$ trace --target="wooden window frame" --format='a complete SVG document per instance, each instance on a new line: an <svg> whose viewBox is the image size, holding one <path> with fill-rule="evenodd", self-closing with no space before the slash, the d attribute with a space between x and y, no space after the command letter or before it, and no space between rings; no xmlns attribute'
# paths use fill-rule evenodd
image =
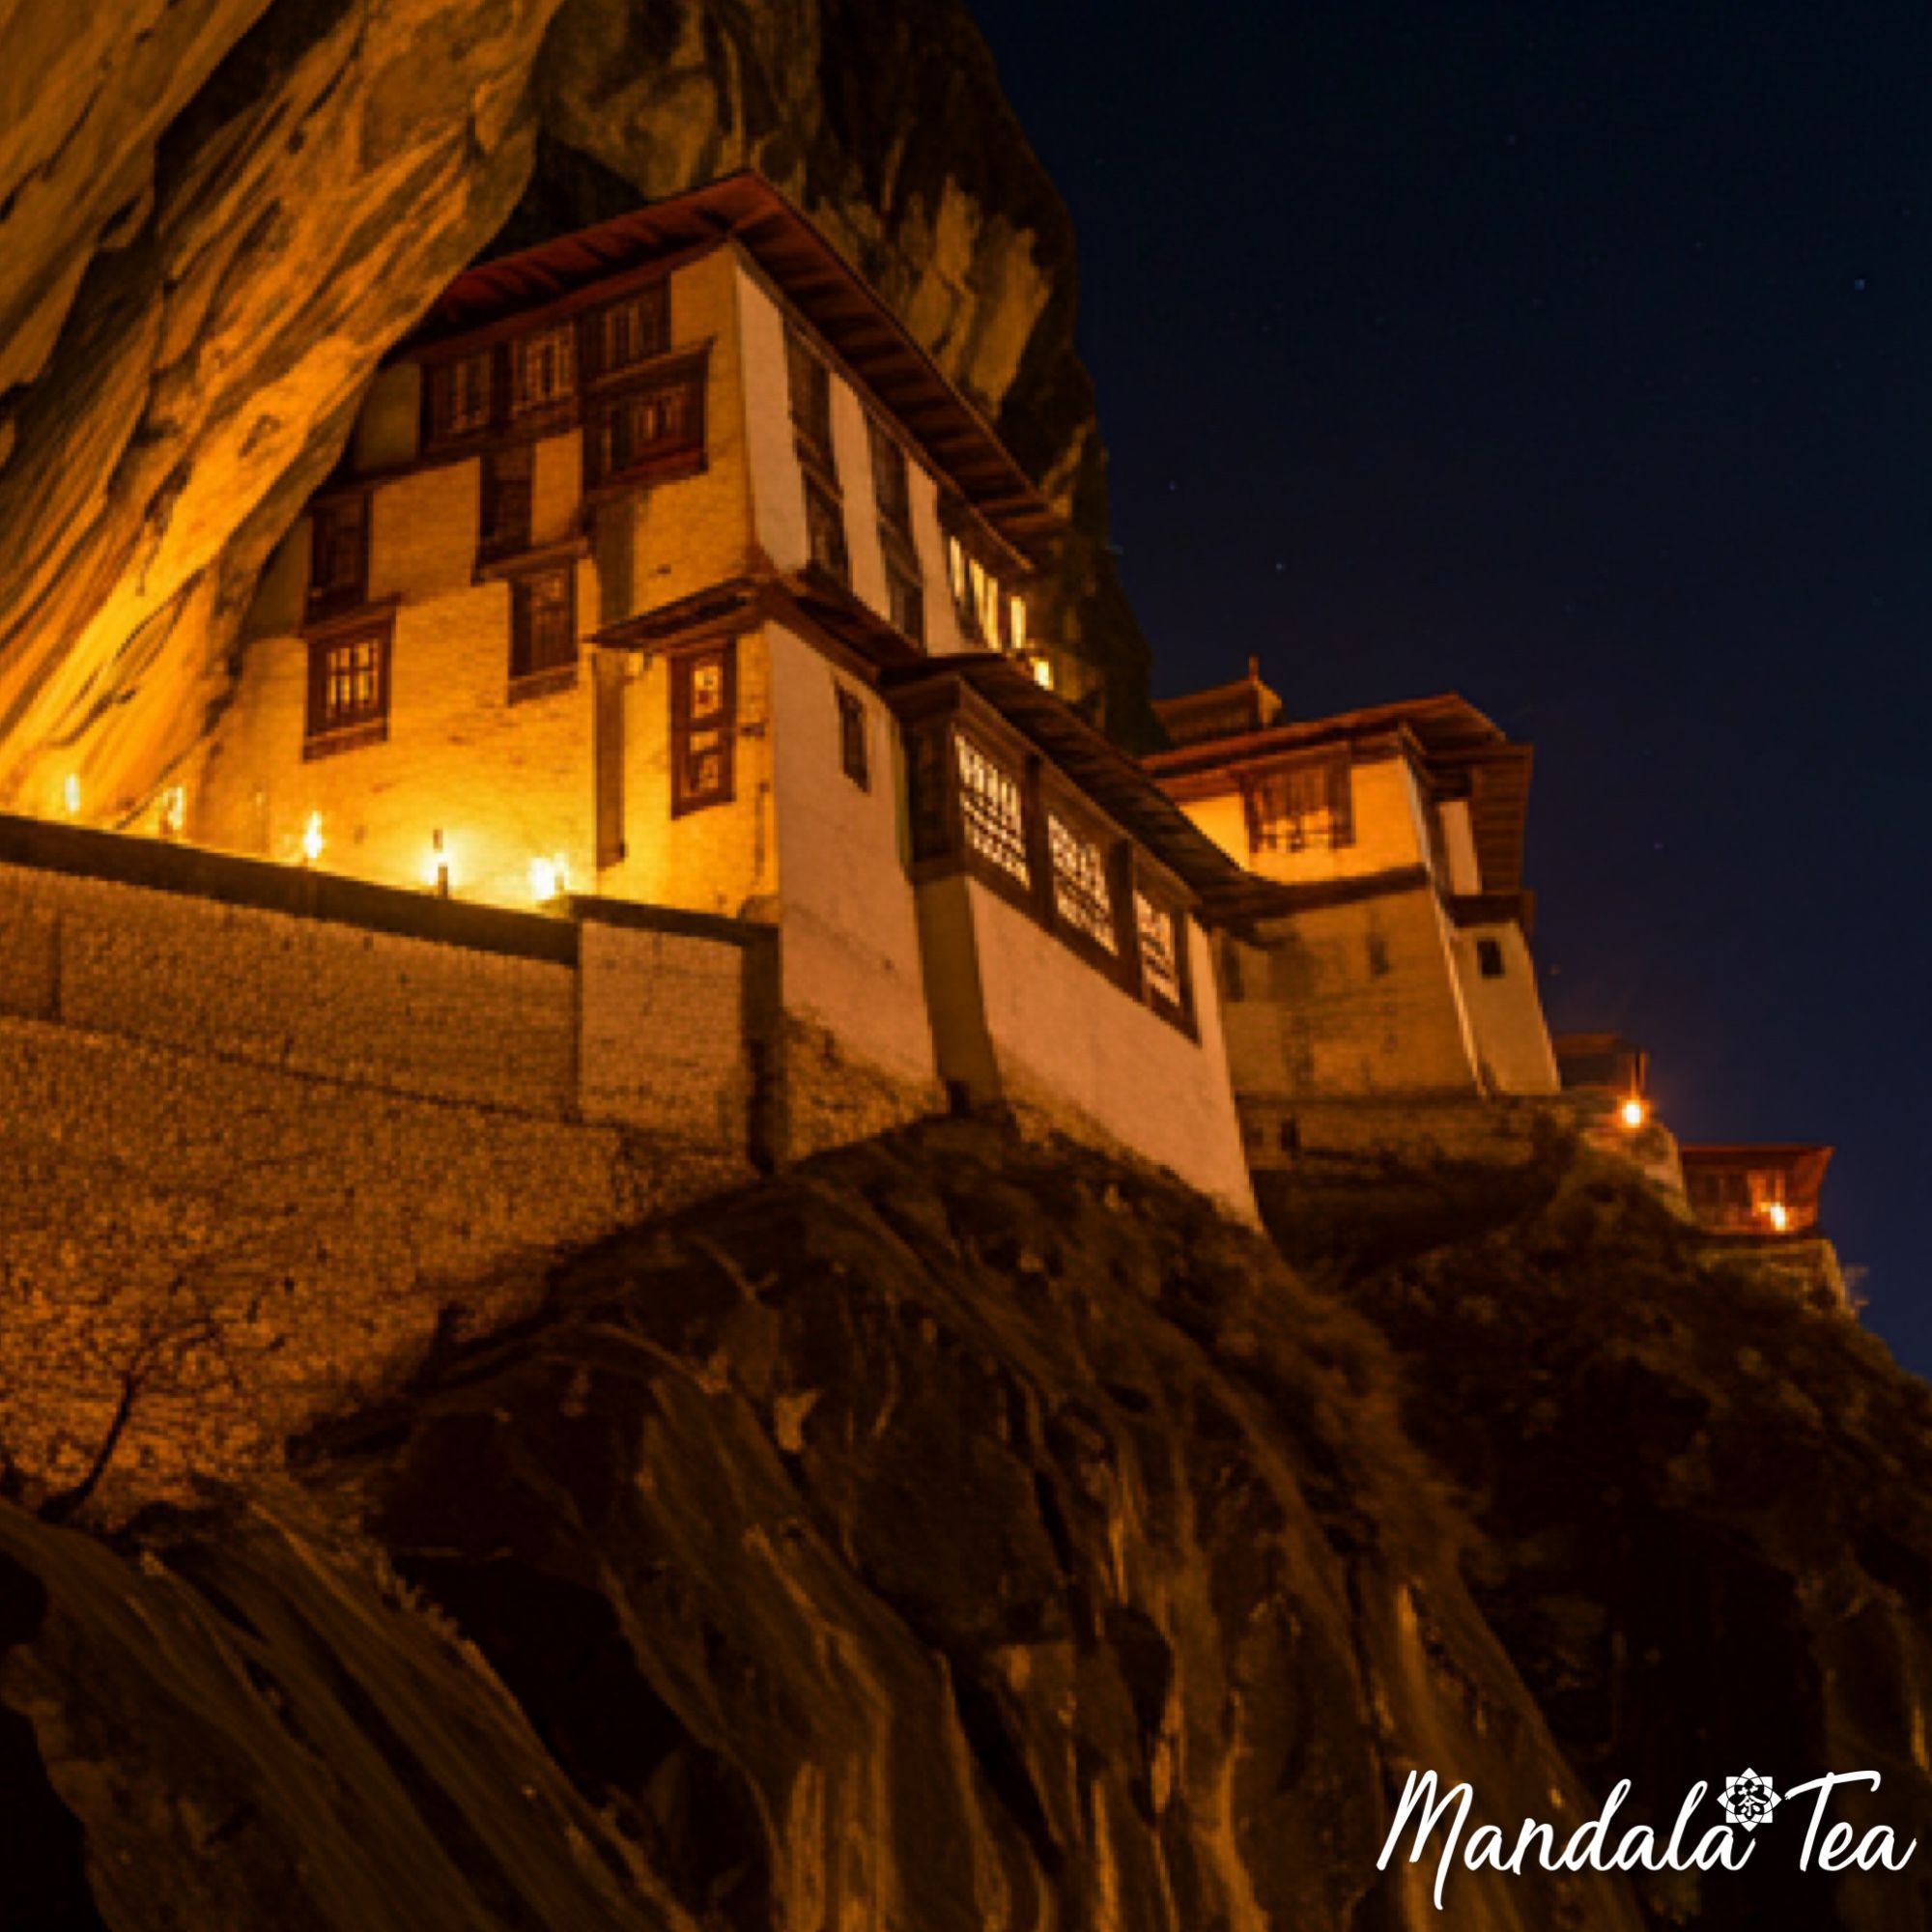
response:
<svg viewBox="0 0 1932 1932"><path fill-rule="evenodd" d="M1355 841L1352 760L1345 754L1331 753L1257 774L1241 790L1251 858L1266 852L1296 853L1351 849ZM1325 786L1326 837L1321 839L1271 833L1264 803L1270 786L1290 786L1297 781L1319 775ZM1308 815L1305 809L1297 813L1282 812L1282 824L1300 824Z"/></svg>
<svg viewBox="0 0 1932 1932"><path fill-rule="evenodd" d="M822 469L826 480L836 488L838 479L836 437L836 410L831 364L794 322L786 322L786 371L789 412L800 456L806 467Z"/></svg>
<svg viewBox="0 0 1932 1932"><path fill-rule="evenodd" d="M535 442L521 440L484 450L479 462L478 567L484 567L525 554L532 546L535 472ZM512 501L521 497L521 510L507 529L497 527L506 492ZM503 476L500 471L506 460L519 460L526 472L521 478Z"/></svg>
<svg viewBox="0 0 1932 1932"><path fill-rule="evenodd" d="M672 353L670 278L667 274L584 312L579 319L581 333L578 360L582 387L627 380ZM641 309L650 304L649 343L639 353L618 361L611 355L611 327L615 319L626 309Z"/></svg>
<svg viewBox="0 0 1932 1932"><path fill-rule="evenodd" d="M1169 896L1138 874L1132 880L1135 956L1137 960L1143 998L1152 1009L1193 1036L1196 1027L1190 955L1190 916L1185 907L1173 903ZM1173 969L1177 994L1170 997L1148 971L1146 942L1140 916L1143 905L1168 923L1173 948ZM1238 965L1236 969L1236 992L1230 997L1238 998Z"/></svg>
<svg viewBox="0 0 1932 1932"><path fill-rule="evenodd" d="M811 567L848 589L852 582L850 542L846 526L843 497L836 486L806 465L803 475L810 560ZM814 512L826 519L836 537L836 552L830 559L820 555L818 541L819 526L814 520Z"/></svg>
<svg viewBox="0 0 1932 1932"><path fill-rule="evenodd" d="M511 338L508 357L510 382L506 420L519 427L553 418L567 421L575 407L578 392L581 351L578 328L572 320L564 319L534 327ZM554 338L559 344L555 385L548 394L534 395L530 389L531 358L539 345Z"/></svg>
<svg viewBox="0 0 1932 1932"><path fill-rule="evenodd" d="M425 455L468 447L496 431L503 419L510 374L511 344L508 340L422 360L422 377L420 446ZM480 362L486 370L485 406L481 417L459 428L451 426L451 389L458 367Z"/></svg>
<svg viewBox="0 0 1932 1932"><path fill-rule="evenodd" d="M678 358L597 390L588 400L583 414L582 444L583 487L586 499L647 483L667 481L702 473L708 463L708 348ZM682 389L690 395L692 422L687 436L675 442L668 441L620 467L607 467L604 449L607 426L615 412L654 395Z"/></svg>
<svg viewBox="0 0 1932 1932"><path fill-rule="evenodd" d="M960 853L974 875L1004 895L1039 916L1041 866L1036 781L1030 758L1015 758L988 744L985 734L956 723L950 736L950 758L956 808ZM1019 869L1000 859L994 847L1004 841L987 833L977 837L974 791L965 779L968 755L979 759L1012 784L1018 807L1017 850Z"/></svg>
<svg viewBox="0 0 1932 1932"><path fill-rule="evenodd" d="M875 502L881 528L895 536L916 556L911 480L912 464L902 444L888 431L875 415L867 413L867 422Z"/></svg>
<svg viewBox="0 0 1932 1932"><path fill-rule="evenodd" d="M840 765L844 776L863 791L869 793L871 789L870 729L866 700L836 679L834 686L839 743Z"/></svg>
<svg viewBox="0 0 1932 1932"><path fill-rule="evenodd" d="M888 617L894 628L911 642L923 648L927 642L923 580L915 560L909 561L897 554L898 547L891 540L895 533L888 526L881 525L882 550L887 585Z"/></svg>
<svg viewBox="0 0 1932 1932"><path fill-rule="evenodd" d="M1042 882L1044 906L1054 929L1077 951L1090 952L1111 977L1120 978L1124 967L1138 963L1138 951L1122 948L1121 865L1118 842L1055 788L1047 789L1041 799L1047 874ZM1053 836L1058 829L1065 843L1090 851L1097 865L1098 902L1086 909L1105 930L1105 938L1091 930L1078 914L1091 886L1086 876L1064 865L1061 845Z"/></svg>
<svg viewBox="0 0 1932 1932"><path fill-rule="evenodd" d="M1052 766L1024 746L1004 721L965 694L900 711L906 753L911 874L916 885L964 874L1006 901L1128 996L1199 1044L1191 952L1192 922L1184 889ZM1114 945L1104 944L1058 909L1049 822L1055 816L1099 850L1105 870ZM1026 877L989 854L974 837L959 748L964 742L1016 784ZM1142 896L1171 919L1180 1000L1178 1005L1149 981L1143 970L1137 910Z"/></svg>
<svg viewBox="0 0 1932 1932"><path fill-rule="evenodd" d="M964 512L955 500L949 500L942 509L941 529L946 557L947 585L961 636L971 643L1010 656L1024 655L1028 644L1028 627L1024 614L1015 622L1014 610L1025 611L1025 595L1014 587L1011 574L987 562L985 542L970 528ZM977 593L976 575L987 587L987 610Z"/></svg>
<svg viewBox="0 0 1932 1932"><path fill-rule="evenodd" d="M582 649L579 636L577 570L573 559L521 571L510 578L511 626L508 682L508 701L519 702L576 687ZM537 639L534 624L536 587L554 579L563 583L563 607L569 635L570 656L552 662L534 662Z"/></svg>
<svg viewBox="0 0 1932 1932"><path fill-rule="evenodd" d="M735 801L738 715L737 639L725 639L676 651L668 657L671 786L670 814L674 818ZM716 725L697 726L693 717L693 696L697 667L715 659L721 666L721 698ZM691 782L692 738L697 728L716 729L720 737L720 779L714 786L697 787Z"/></svg>
<svg viewBox="0 0 1932 1932"><path fill-rule="evenodd" d="M394 611L369 618L335 624L310 634L305 640L308 653L303 757L306 761L386 741L390 717L394 637ZM330 657L366 641L375 644L376 696L372 703L345 719L330 720L328 694Z"/></svg>
<svg viewBox="0 0 1932 1932"><path fill-rule="evenodd" d="M316 500L310 505L311 544L309 579L305 598L306 621L314 622L345 614L367 605L374 492L366 490ZM317 580L317 569L324 551L324 526L353 507L357 523L354 577L340 583L320 584Z"/></svg>

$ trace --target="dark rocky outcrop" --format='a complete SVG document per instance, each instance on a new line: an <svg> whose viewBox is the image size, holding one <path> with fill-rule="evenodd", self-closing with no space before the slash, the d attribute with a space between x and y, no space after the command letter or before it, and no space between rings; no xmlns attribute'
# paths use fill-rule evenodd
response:
<svg viewBox="0 0 1932 1932"><path fill-rule="evenodd" d="M67 774L80 777L88 816L112 822L159 782L228 689L226 657L263 561L335 458L371 370L452 274L510 228L526 242L747 163L760 165L849 247L1081 527L1042 629L1096 667L1116 723L1130 736L1146 724L1147 655L1106 557L1103 468L1089 385L1072 352L1073 247L1066 215L1006 106L988 52L958 0L189 0L88 10L32 0L7 23L8 78L0 83L0 806L54 810Z"/></svg>
<svg viewBox="0 0 1932 1932"><path fill-rule="evenodd" d="M1923 1869L1796 1887L1794 1826L1748 1870L1701 1882L1455 1875L1439 1919L1420 1877L1377 1873L1392 1795L1416 1764L1472 1779L1485 1816L1581 1822L1620 1775L1636 1781L1628 1821L1749 1761L1788 1781L1829 1768L1885 1772L1874 1818L1932 1837L1932 1787L1921 1765L1928 1395L1843 1320L1718 1278L1634 1185L1562 1160L1489 1203L1462 1199L1453 1241L1431 1241L1422 1215L1365 1249L1331 1218L1317 1265L1350 1280L1351 1306L1179 1191L1089 1156L951 1122L831 1155L720 1207L615 1240L560 1271L546 1313L307 1451L300 1483L128 1527L112 1546L0 1511L12 1648L0 1662L7 1769L58 1825L40 1864L0 1870L0 1923L16 1923L25 1883L71 1884L74 1834L109 1926L473 1926L1238 1928L1920 1926L1932 1897Z"/></svg>
<svg viewBox="0 0 1932 1932"><path fill-rule="evenodd" d="M1830 1770L1880 1772L1881 1796L1867 1804L1843 1795L1831 1814L1932 1840L1932 1765L1925 1742L1932 1669L1932 1388L1898 1370L1884 1346L1826 1298L1811 1302L1710 1254L1693 1231L1612 1169L1574 1165L1559 1152L1540 1170L1463 1186L1453 1239L1414 1234L1391 1247L1381 1187L1357 1218L1316 1219L1283 1202L1283 1239L1378 1325L1405 1365L1406 1435L1468 1502L1479 1533L1468 1570L1476 1595L1575 1769L1599 1792L1628 1776L1637 1794L1676 1795L1750 1764L1793 1783ZM1900 1932L1932 1924L1932 1884L1921 1870L1798 1882L1794 1867L1804 1820L1780 1814L1776 1854L1703 1889L1659 1888L1655 1900L1713 1928L1859 1923Z"/></svg>
<svg viewBox="0 0 1932 1932"><path fill-rule="evenodd" d="M0 1666L0 1704L32 1723L51 1784L86 1831L93 1889L109 1925L698 1926L1371 1927L1417 1921L1374 1868L1392 1785L1412 1760L1465 1767L1501 1807L1588 1804L1462 1581L1466 1525L1397 1431L1385 1350L1350 1312L1304 1292L1261 1240L1218 1221L1194 1198L1080 1154L1026 1150L978 1126L941 1125L835 1155L724 1207L611 1244L563 1272L548 1314L312 1453L304 1487L128 1531L119 1548L0 1515L0 1549L47 1594L45 1614ZM1618 1882L1521 1883L1461 1881L1461 1924L1636 1926Z"/></svg>

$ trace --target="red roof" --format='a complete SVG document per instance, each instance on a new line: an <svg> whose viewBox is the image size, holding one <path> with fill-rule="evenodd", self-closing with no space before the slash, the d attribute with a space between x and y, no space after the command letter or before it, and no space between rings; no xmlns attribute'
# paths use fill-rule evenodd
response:
<svg viewBox="0 0 1932 1932"><path fill-rule="evenodd" d="M917 439L948 480L998 533L1037 563L1065 522L1034 486L978 410L961 395L871 288L815 226L760 174L746 170L522 252L474 266L450 283L401 349L405 354L490 327L512 316L534 315L613 276L730 241L743 247L884 406Z"/></svg>

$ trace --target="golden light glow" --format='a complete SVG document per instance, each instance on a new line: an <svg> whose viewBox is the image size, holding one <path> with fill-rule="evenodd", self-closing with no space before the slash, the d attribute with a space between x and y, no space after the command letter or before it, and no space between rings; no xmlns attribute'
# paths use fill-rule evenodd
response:
<svg viewBox="0 0 1932 1932"><path fill-rule="evenodd" d="M1769 1218L1775 1231L1781 1234L1788 1231L1789 1223L1789 1211L1784 1202L1772 1202L1767 1208Z"/></svg>
<svg viewBox="0 0 1932 1932"><path fill-rule="evenodd" d="M1034 659L1033 669L1036 680L1040 686L1050 691L1054 688L1054 678L1051 665L1044 657Z"/></svg>
<svg viewBox="0 0 1932 1932"><path fill-rule="evenodd" d="M78 816L81 805L81 789L78 776L71 774L66 778L63 789L63 800L66 812L71 817Z"/></svg>
<svg viewBox="0 0 1932 1932"><path fill-rule="evenodd" d="M322 828L322 814L318 811L311 811L300 842L305 866L314 866L319 860L325 848L326 842Z"/></svg>
<svg viewBox="0 0 1932 1932"><path fill-rule="evenodd" d="M569 892L568 867L563 857L558 855L548 858L539 858L531 860L528 873L531 895L538 903L546 902Z"/></svg>
<svg viewBox="0 0 1932 1932"><path fill-rule="evenodd" d="M440 896L447 896L451 889L451 865L442 831L439 829L433 832L430 850L425 867L425 883Z"/></svg>
<svg viewBox="0 0 1932 1932"><path fill-rule="evenodd" d="M1645 1125L1648 1111L1643 1101L1634 1096L1624 1101L1620 1109L1620 1118L1623 1125L1628 1129L1634 1131Z"/></svg>
<svg viewBox="0 0 1932 1932"><path fill-rule="evenodd" d="M157 823L158 836L164 839L174 839L182 837L185 816L185 795L184 786L175 785L161 795Z"/></svg>

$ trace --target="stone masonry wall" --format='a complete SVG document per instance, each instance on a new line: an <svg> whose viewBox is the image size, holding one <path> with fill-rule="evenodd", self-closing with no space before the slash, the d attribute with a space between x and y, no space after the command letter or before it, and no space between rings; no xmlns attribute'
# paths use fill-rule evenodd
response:
<svg viewBox="0 0 1932 1932"><path fill-rule="evenodd" d="M554 1251L750 1179L761 1155L756 1064L770 936L694 917L578 902L573 919L507 914L141 841L0 818L0 1452L32 1481L60 1485L87 1468L130 1377L142 1385L112 1478L124 1496L180 1492L186 1478L274 1460L289 1435L395 1383L442 1331L474 1332L518 1313Z"/></svg>

